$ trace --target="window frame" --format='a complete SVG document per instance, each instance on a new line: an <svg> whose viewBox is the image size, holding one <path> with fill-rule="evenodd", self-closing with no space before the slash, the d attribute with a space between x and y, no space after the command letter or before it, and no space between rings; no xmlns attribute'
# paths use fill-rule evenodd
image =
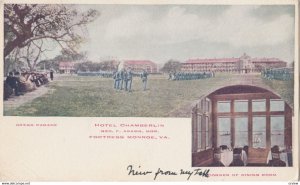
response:
<svg viewBox="0 0 300 185"><path fill-rule="evenodd" d="M212 114L212 107L211 100L207 98L205 98L198 102L198 104L194 107L192 115L193 118L192 121L193 128L192 137L193 138L192 149L193 152L198 152L206 150L210 148L212 148L212 120L211 118ZM198 134L199 130L199 124L201 127L201 134ZM206 119L208 120L208 130L207 128ZM199 144L199 136L201 137L200 142ZM207 143L207 139L208 137L208 141Z"/></svg>
<svg viewBox="0 0 300 185"><path fill-rule="evenodd" d="M244 116L248 117L248 146L253 148L253 116L266 116L266 147L263 148L271 148L271 131L270 122L271 116L279 115L284 117L286 120L287 112L286 107L286 103L284 102L284 111L270 111L270 101L275 99L284 101L279 98L273 94L269 92L262 93L254 93L232 94L227 94L215 95L210 97L212 101L213 105L211 106L217 106L218 101L231 101L231 112L218 112L218 109L216 108L213 109L213 116L214 120L213 124L215 129L214 134L216 137L218 132L217 129L217 117L231 117L231 143L232 143L230 147L235 147L235 127L234 118ZM248 112L235 112L234 107L234 100L248 100ZM266 106L265 111L253 111L252 106L252 100L265 100ZM217 147L219 146L218 139L214 137L213 146ZM286 122L284 122L284 128L286 128ZM284 142L285 144L285 139Z"/></svg>

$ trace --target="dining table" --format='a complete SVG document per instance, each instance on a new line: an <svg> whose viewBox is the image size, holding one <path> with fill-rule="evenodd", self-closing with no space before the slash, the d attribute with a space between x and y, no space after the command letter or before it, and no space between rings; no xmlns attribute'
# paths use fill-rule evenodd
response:
<svg viewBox="0 0 300 185"><path fill-rule="evenodd" d="M222 150L221 152L221 156L220 161L225 165L223 166L227 167L232 163L233 159L233 151L229 149L225 149L227 150ZM247 155L245 151L243 149L241 155L241 160L243 161L245 166L247 165Z"/></svg>

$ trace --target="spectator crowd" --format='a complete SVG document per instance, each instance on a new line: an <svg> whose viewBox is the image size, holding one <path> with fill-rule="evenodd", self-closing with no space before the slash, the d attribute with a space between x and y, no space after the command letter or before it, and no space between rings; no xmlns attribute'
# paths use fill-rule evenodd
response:
<svg viewBox="0 0 300 185"><path fill-rule="evenodd" d="M48 78L47 73L29 72L26 71L21 73L17 71L13 71L15 72L9 72L9 73L4 82L4 100L6 100L12 96L12 95L17 96L23 95L28 92L34 91L37 88L48 83L49 82ZM53 80L53 70L52 72L51 70L50 75L51 80Z"/></svg>

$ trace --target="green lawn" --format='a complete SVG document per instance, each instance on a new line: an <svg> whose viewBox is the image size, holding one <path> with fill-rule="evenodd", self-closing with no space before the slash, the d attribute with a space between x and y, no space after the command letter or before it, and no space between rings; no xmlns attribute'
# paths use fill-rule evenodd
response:
<svg viewBox="0 0 300 185"><path fill-rule="evenodd" d="M59 80L52 82L48 87L53 90L44 96L37 98L30 103L28 103L14 110L5 111L3 115L24 116L74 116L105 117L168 117L169 113L195 101L202 95L210 91L240 78L236 75L228 75L222 74L210 79L200 80L178 81L168 81L166 76L150 76L148 83L148 90L142 91L142 83L140 78L133 78L132 92L118 91L113 88L113 79L109 79L96 77L90 77L70 76L60 77ZM263 81L275 89L280 89L280 93L292 101L291 91L292 85L286 82L276 83Z"/></svg>
<svg viewBox="0 0 300 185"><path fill-rule="evenodd" d="M293 107L294 105L294 84L293 86L294 81L287 81L271 80L263 79L263 83L268 86L281 96L281 98L285 100L289 105Z"/></svg>

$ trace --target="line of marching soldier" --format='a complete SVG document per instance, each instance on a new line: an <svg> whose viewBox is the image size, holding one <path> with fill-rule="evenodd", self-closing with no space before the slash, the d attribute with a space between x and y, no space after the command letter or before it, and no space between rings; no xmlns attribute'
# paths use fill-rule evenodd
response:
<svg viewBox="0 0 300 185"><path fill-rule="evenodd" d="M144 92L147 88L148 74L145 69L144 71L143 69L142 73L134 73L130 70L132 69L123 69L119 71L116 71L113 76L114 82L114 89L119 90L123 90L131 92L132 86L132 81L134 76L140 76L141 80L142 80L143 86L142 85Z"/></svg>
<svg viewBox="0 0 300 185"><path fill-rule="evenodd" d="M77 74L79 76L98 76L104 78L112 78L114 74L114 72L110 71L104 71L90 72L78 71Z"/></svg>
<svg viewBox="0 0 300 185"><path fill-rule="evenodd" d="M292 80L294 74L292 68L275 68L273 69L265 69L261 71L261 76L266 79L271 80L284 80L282 81Z"/></svg>
<svg viewBox="0 0 300 185"><path fill-rule="evenodd" d="M127 69L122 69L122 70L115 72L113 76L114 82L114 89L121 90L123 90L131 92L132 82L133 74L131 70L130 69L126 70Z"/></svg>
<svg viewBox="0 0 300 185"><path fill-rule="evenodd" d="M170 74L169 72L169 76L168 80L190 80L203 79L210 78L215 76L214 72L171 72Z"/></svg>
<svg viewBox="0 0 300 185"><path fill-rule="evenodd" d="M46 84L49 82L46 72L45 74L33 72L25 72L21 73L17 71L15 72L9 72L9 73L4 83L4 100L6 100L13 94L16 96L24 95L24 93L29 92L34 90L42 85ZM52 76L51 80L53 78L53 74Z"/></svg>

